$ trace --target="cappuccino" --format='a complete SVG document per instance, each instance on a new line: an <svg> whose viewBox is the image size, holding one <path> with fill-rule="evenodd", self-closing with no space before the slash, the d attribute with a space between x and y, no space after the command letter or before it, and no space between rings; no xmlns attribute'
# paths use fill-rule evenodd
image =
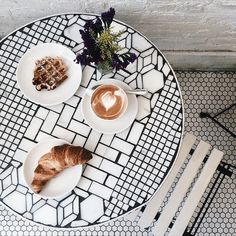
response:
<svg viewBox="0 0 236 236"><path fill-rule="evenodd" d="M93 93L91 99L91 106L95 114L99 117L103 119L110 120L116 119L117 118L123 114L126 108L127 104L127 97L126 93L122 89L115 85L108 84L106 85L102 85L97 88Z"/></svg>

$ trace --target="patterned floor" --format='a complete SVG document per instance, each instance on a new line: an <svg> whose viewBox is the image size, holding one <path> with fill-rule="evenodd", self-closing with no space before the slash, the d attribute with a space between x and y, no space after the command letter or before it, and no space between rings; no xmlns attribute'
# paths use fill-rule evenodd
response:
<svg viewBox="0 0 236 236"><path fill-rule="evenodd" d="M200 119L198 114L202 111L206 111L211 114L215 114L229 106L236 100L236 73L188 72L177 72L177 77L179 80L185 104L185 131L190 132L208 142L212 145L225 152L221 170L216 173L193 216L189 225L189 235L205 236L212 235L230 236L236 234L236 205L234 201L236 198L236 140L208 119ZM143 231L134 223L123 219L120 219L103 226L84 230L62 231L57 231L34 225L17 217L0 205L0 236L9 235L24 235L44 235L48 236L61 235L151 235L149 232ZM216 118L234 132L236 132L236 107Z"/></svg>

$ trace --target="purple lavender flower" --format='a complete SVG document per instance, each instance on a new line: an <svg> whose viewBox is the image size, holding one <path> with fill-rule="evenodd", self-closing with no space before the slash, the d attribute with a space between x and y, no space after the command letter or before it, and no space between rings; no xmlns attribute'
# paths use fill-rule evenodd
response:
<svg viewBox="0 0 236 236"><path fill-rule="evenodd" d="M106 54L104 54L104 46L103 48L103 52L101 48L100 50L100 45L98 40L101 35L105 32L110 32L109 29L114 17L115 13L114 8L110 8L108 11L101 14L101 19L98 17L96 17L96 20L89 20L84 24L84 29L79 31L84 42L84 48L83 52L77 55L76 61L82 65L88 65L92 63L98 64L102 64L109 67L112 67L117 70L126 68L129 64L134 62L137 57L134 53L128 53L119 55L113 51L111 53L107 47L107 52L112 54L112 60L110 62L110 57L106 57ZM116 43L118 42L114 42L114 44Z"/></svg>
<svg viewBox="0 0 236 236"><path fill-rule="evenodd" d="M84 46L88 49L90 48L94 48L96 46L96 42L94 38L93 38L89 32L90 31L83 30L85 31L81 30L80 29L80 33L82 38L84 42Z"/></svg>
<svg viewBox="0 0 236 236"><path fill-rule="evenodd" d="M137 58L137 57L135 53L130 53L130 56L129 60L132 64Z"/></svg>
<svg viewBox="0 0 236 236"><path fill-rule="evenodd" d="M76 61L81 63L81 65L87 65L89 62L87 55L85 52L80 53L82 54L77 54L76 57Z"/></svg>
<svg viewBox="0 0 236 236"><path fill-rule="evenodd" d="M116 69L117 70L121 69L121 62L117 54L114 54L112 60L112 67Z"/></svg>
<svg viewBox="0 0 236 236"><path fill-rule="evenodd" d="M96 35L97 37L97 34L101 34L104 30L104 28L103 28L101 19L98 17L97 18L95 22L92 26L91 28Z"/></svg>
<svg viewBox="0 0 236 236"><path fill-rule="evenodd" d="M115 53L113 56L112 60L112 64L113 68L115 68L117 70L121 69L125 69L129 64L134 62L135 61L137 57L136 56L134 53L130 53L119 55Z"/></svg>
<svg viewBox="0 0 236 236"><path fill-rule="evenodd" d="M91 27L93 23L93 21L91 20L87 20L84 26L85 31L86 30L89 30Z"/></svg>
<svg viewBox="0 0 236 236"><path fill-rule="evenodd" d="M108 29L110 26L113 20L115 14L115 10L114 8L110 8L108 11L101 14L101 17L106 29Z"/></svg>

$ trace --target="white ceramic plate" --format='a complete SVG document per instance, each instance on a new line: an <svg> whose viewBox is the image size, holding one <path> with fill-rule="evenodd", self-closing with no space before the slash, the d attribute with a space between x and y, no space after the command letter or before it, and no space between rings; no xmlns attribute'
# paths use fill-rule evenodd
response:
<svg viewBox="0 0 236 236"><path fill-rule="evenodd" d="M88 125L98 132L108 134L112 134L121 132L128 128L133 122L135 120L138 110L138 104L137 100L136 95L131 94L127 94L128 100L128 105L126 110L124 114L118 118L114 120L106 120L102 119L97 116L96 116L91 107L90 102L90 97L87 92L85 94L82 101L82 113L86 122L88 123ZM91 84L90 87L92 87L99 84L114 84L119 86L125 90L130 90L131 88L125 83L121 81L114 79L103 79L99 81Z"/></svg>
<svg viewBox="0 0 236 236"><path fill-rule="evenodd" d="M61 197L67 194L74 189L75 186L77 185L82 173L82 165L76 165L76 166L68 168L64 170L49 181L38 195L44 198L54 198ZM66 141L58 139L48 139L50 140L45 140L37 144L28 154L25 160L23 165L23 169L25 181L32 192L33 190L31 184L34 175L34 171L38 164L40 157L49 152L52 147L57 145L68 144Z"/></svg>
<svg viewBox="0 0 236 236"><path fill-rule="evenodd" d="M30 49L23 55L18 64L16 72L16 76L18 85L22 92L27 98L36 103L47 106L50 106L62 103L72 97L77 90L81 82L82 74L81 65L74 62L75 54L68 48L62 45L54 43L42 43ZM33 72L35 68L35 64L36 60L41 59L46 56L55 57L61 57L65 63L68 67L68 78L59 86L55 89L50 91L45 90L37 91L35 87L32 83L33 76Z"/></svg>

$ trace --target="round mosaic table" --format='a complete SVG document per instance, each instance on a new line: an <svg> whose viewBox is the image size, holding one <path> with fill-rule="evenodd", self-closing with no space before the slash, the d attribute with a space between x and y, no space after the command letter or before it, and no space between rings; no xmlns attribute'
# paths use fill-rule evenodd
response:
<svg viewBox="0 0 236 236"><path fill-rule="evenodd" d="M83 69L83 76L81 86L73 97L62 104L51 107L44 107L33 103L23 96L16 83L15 71L20 58L28 49L37 44L45 42L56 42L67 46L75 52L82 50L83 46L79 31L88 19L94 19L96 15L86 14L67 14L48 17L38 20L20 28L1 40L0 47L0 138L0 202L24 218L43 225L52 227L65 228L85 227L102 223L123 215L146 203L158 189L171 167L179 149L183 127L183 111L181 94L177 80L171 67L162 54L151 42L138 32L125 24L115 20L112 24L114 30L124 30L119 42L124 51L136 52L138 59L126 69L115 72L112 76L126 83L133 88L145 88L149 91L147 95L138 97L139 111L135 120L131 126L121 133L113 135L100 134L91 129L86 123L81 114L81 100L87 87L94 81L101 79L100 75L93 66L88 66ZM38 142L51 137L64 139L76 145L81 145L93 152L93 159L85 165L82 177L75 189L69 194L59 199L43 199L35 195L27 188L23 178L22 164L28 152Z"/></svg>

